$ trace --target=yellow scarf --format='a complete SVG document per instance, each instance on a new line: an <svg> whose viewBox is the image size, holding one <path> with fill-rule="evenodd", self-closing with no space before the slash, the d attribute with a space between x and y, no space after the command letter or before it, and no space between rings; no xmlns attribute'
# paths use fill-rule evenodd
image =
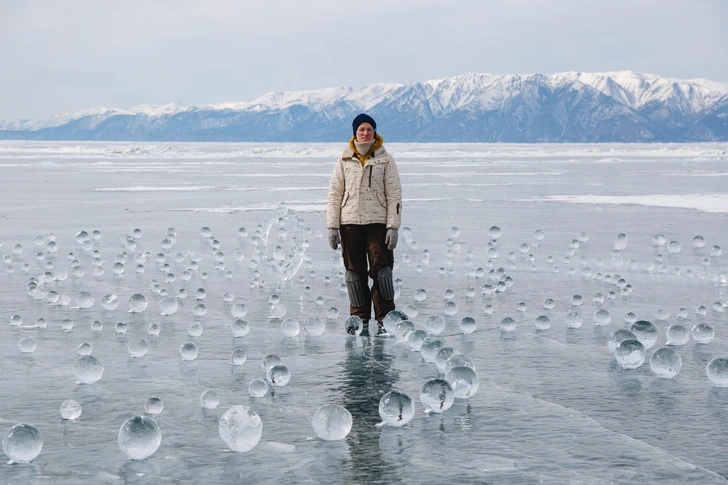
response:
<svg viewBox="0 0 728 485"><path fill-rule="evenodd" d="M353 150L354 154L360 161L363 167L370 158L371 158L376 149L380 148L383 144L383 138L379 134L375 133L375 137L374 142L366 154L360 154L357 150L355 144L355 137L353 136L349 143L349 147Z"/></svg>

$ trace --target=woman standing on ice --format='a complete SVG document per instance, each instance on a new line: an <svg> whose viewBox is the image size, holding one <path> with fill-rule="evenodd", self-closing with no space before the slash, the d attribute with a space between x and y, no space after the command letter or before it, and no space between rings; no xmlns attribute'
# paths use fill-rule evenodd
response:
<svg viewBox="0 0 728 485"><path fill-rule="evenodd" d="M348 146L337 160L331 178L328 194L327 218L328 240L332 249L337 249L340 242L346 273L346 282L350 303L350 314L362 318L367 333L373 302L375 319L378 323L378 333L383 333L382 320L387 313L394 310L393 251L397 244L402 208L401 185L395 161L383 146L383 139L376 131L376 121L366 114L359 114L352 123L353 135ZM374 281L370 289L368 282L369 277Z"/></svg>

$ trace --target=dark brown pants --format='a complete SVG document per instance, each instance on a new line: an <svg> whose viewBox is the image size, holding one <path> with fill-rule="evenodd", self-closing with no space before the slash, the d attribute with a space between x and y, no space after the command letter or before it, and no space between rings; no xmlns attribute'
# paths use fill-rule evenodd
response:
<svg viewBox="0 0 728 485"><path fill-rule="evenodd" d="M393 300L387 301L380 296L377 280L378 271L383 267L392 266L394 261L393 252L386 247L385 242L386 228L385 224L378 224L360 225L346 224L340 226L342 254L346 270L356 272L365 283L370 278L374 281L370 290L365 286L366 304L361 307L350 307L350 314L358 316L363 320L369 320L371 316L371 307L373 302L374 307L375 319L380 322L388 313L396 308Z"/></svg>

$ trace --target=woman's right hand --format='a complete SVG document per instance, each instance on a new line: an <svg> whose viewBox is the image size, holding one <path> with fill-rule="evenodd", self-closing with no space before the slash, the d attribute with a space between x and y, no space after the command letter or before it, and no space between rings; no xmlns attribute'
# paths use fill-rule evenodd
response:
<svg viewBox="0 0 728 485"><path fill-rule="evenodd" d="M328 231L328 241L330 246L333 250L337 250L339 243L340 245L340 240L339 229L333 228L329 228Z"/></svg>

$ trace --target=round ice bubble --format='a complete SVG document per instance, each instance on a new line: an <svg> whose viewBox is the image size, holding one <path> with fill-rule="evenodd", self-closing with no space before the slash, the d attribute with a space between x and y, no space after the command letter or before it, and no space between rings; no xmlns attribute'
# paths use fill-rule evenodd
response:
<svg viewBox="0 0 728 485"><path fill-rule="evenodd" d="M257 413L242 405L236 405L227 410L220 419L218 428L220 436L230 449L237 452L247 452L254 448L261 439L263 426L262 421Z"/></svg>
<svg viewBox="0 0 728 485"><path fill-rule="evenodd" d="M66 400L61 403L60 409L60 414L63 420L76 420L81 416L82 412L82 407L77 401L73 400Z"/></svg>
<svg viewBox="0 0 728 485"><path fill-rule="evenodd" d="M408 344L411 350L416 351L420 351L422 344L427 337L427 332L420 330L415 330L409 334Z"/></svg>
<svg viewBox="0 0 728 485"><path fill-rule="evenodd" d="M679 307L676 313L677 318L682 319L686 319L688 316L688 311L686 308L682 307Z"/></svg>
<svg viewBox="0 0 728 485"><path fill-rule="evenodd" d="M413 400L403 392L397 390L393 390L385 394L381 399L379 405L379 414L382 419L384 424L391 426L398 427L402 426L408 423L414 415L415 409L415 405Z"/></svg>
<svg viewBox="0 0 728 485"><path fill-rule="evenodd" d="M73 369L74 374L80 383L85 384L92 384L98 381L102 377L104 369L103 365L99 359L90 355L83 355L78 358L75 363Z"/></svg>
<svg viewBox="0 0 728 485"><path fill-rule="evenodd" d="M283 318L286 314L286 308L283 304L279 303L278 304L274 304L270 306L270 314L271 318L275 319L279 319Z"/></svg>
<svg viewBox="0 0 728 485"><path fill-rule="evenodd" d="M419 289L415 291L414 296L414 300L418 302L422 302L426 300L427 296L427 292L423 289Z"/></svg>
<svg viewBox="0 0 728 485"><path fill-rule="evenodd" d="M158 448L161 443L161 431L159 427L153 419L143 416L133 416L125 421L120 428L118 435L118 443L122 452L130 458L134 460L142 460L147 458L153 454Z"/></svg>
<svg viewBox="0 0 728 485"><path fill-rule="evenodd" d="M232 364L236 366L240 366L244 365L247 359L247 356L243 348L236 348L231 355L231 360Z"/></svg>
<svg viewBox="0 0 728 485"><path fill-rule="evenodd" d="M702 305L697 308L696 313L701 316L705 316L707 313L707 308L704 306Z"/></svg>
<svg viewBox="0 0 728 485"><path fill-rule="evenodd" d="M651 322L643 320L639 320L634 323L629 328L646 349L653 347L657 340L658 336L658 332L655 326Z"/></svg>
<svg viewBox="0 0 728 485"><path fill-rule="evenodd" d="M398 342L407 342L411 334L415 329L415 325L409 320L404 320L397 324L395 331L395 336Z"/></svg>
<svg viewBox="0 0 728 485"><path fill-rule="evenodd" d="M692 247L698 249L704 247L706 243L704 238L702 236L698 235L699 236L695 236L692 240Z"/></svg>
<svg viewBox="0 0 728 485"><path fill-rule="evenodd" d="M609 324L611 321L611 315L606 309L600 309L594 312L594 321L596 326L601 326Z"/></svg>
<svg viewBox="0 0 728 485"><path fill-rule="evenodd" d="M384 327L388 334L392 334L396 331L396 327L399 322L403 320L410 320L407 314L401 311L394 310L391 311L384 317L383 322Z"/></svg>
<svg viewBox="0 0 728 485"><path fill-rule="evenodd" d="M290 379L290 373L287 367L281 364L279 364L271 367L267 370L266 375L266 379L269 384L275 387L282 387L286 386Z"/></svg>
<svg viewBox="0 0 728 485"><path fill-rule="evenodd" d="M704 324L698 324L693 327L691 331L692 336L694 341L699 344L707 344L711 342L715 334L713 329L710 325Z"/></svg>
<svg viewBox="0 0 728 485"><path fill-rule="evenodd" d="M345 408L336 404L326 404L319 407L314 414L312 421L312 426L314 431L321 439L329 441L342 440L348 435L352 428L353 422L351 413Z"/></svg>
<svg viewBox="0 0 728 485"><path fill-rule="evenodd" d="M38 456L43 446L43 439L41 433L36 427L29 424L19 423L9 429L3 438L2 443L3 451L10 461L17 463L28 463Z"/></svg>
<svg viewBox="0 0 728 485"><path fill-rule="evenodd" d="M581 305L583 301L583 297L580 295L573 295L571 301L572 306L577 306L577 307Z"/></svg>
<svg viewBox="0 0 728 485"><path fill-rule="evenodd" d="M722 253L722 249L720 246L716 245L715 245L713 246L712 246L710 254L712 255L710 256L716 257L720 256Z"/></svg>
<svg viewBox="0 0 728 485"><path fill-rule="evenodd" d="M624 316L625 323L630 325L636 322L638 320L637 319L636 315L632 312L627 312Z"/></svg>
<svg viewBox="0 0 728 485"><path fill-rule="evenodd" d="M201 407L205 409L215 409L219 404L219 398L216 392L210 389L203 391L200 397Z"/></svg>
<svg viewBox="0 0 728 485"><path fill-rule="evenodd" d="M335 320L338 319L339 313L338 309L336 307L332 307L328 309L327 314L327 319L331 320Z"/></svg>
<svg viewBox="0 0 728 485"><path fill-rule="evenodd" d="M479 379L474 369L466 366L458 366L450 369L447 373L445 379L450 384L454 391L455 398L464 399L471 397L478 391L479 383Z"/></svg>
<svg viewBox="0 0 728 485"><path fill-rule="evenodd" d="M234 337L243 337L249 333L250 327L247 321L241 318L236 318L231 324L231 329Z"/></svg>
<svg viewBox="0 0 728 485"><path fill-rule="evenodd" d="M502 232L500 228L497 226L491 226L488 232L489 236L493 239L497 239L501 236Z"/></svg>
<svg viewBox="0 0 728 485"><path fill-rule="evenodd" d="M476 330L477 324L475 320L471 317L465 317L460 320L459 326L463 334L468 334L472 333Z"/></svg>
<svg viewBox="0 0 728 485"><path fill-rule="evenodd" d="M134 339L128 343L128 350L132 358L140 358L145 356L148 351L149 346L146 340L142 339Z"/></svg>
<svg viewBox="0 0 728 485"><path fill-rule="evenodd" d="M312 315L307 317L304 321L304 328L307 334L315 337L323 334L325 330L325 320L317 316Z"/></svg>
<svg viewBox="0 0 728 485"><path fill-rule="evenodd" d="M17 315L13 315L10 320L10 325L13 326L18 326L22 325L22 322L23 320L21 316L16 314Z"/></svg>
<svg viewBox="0 0 728 485"><path fill-rule="evenodd" d="M363 323L362 319L358 316L352 315L345 320L344 325L345 333L349 335L360 335L363 329Z"/></svg>
<svg viewBox="0 0 728 485"><path fill-rule="evenodd" d="M147 298L141 294L133 294L129 299L129 311L133 313L138 313L143 312L146 308L148 304Z"/></svg>
<svg viewBox="0 0 728 485"><path fill-rule="evenodd" d="M247 313L247 308L246 304L238 303L231 306L231 315L235 318L243 318Z"/></svg>
<svg viewBox="0 0 728 485"><path fill-rule="evenodd" d="M193 308L193 315L200 317L205 316L207 312L207 309L205 305L201 303L197 303Z"/></svg>
<svg viewBox="0 0 728 485"><path fill-rule="evenodd" d="M155 322L153 322L148 325L147 332L149 335L156 336L160 334L161 328L159 324Z"/></svg>
<svg viewBox="0 0 728 485"><path fill-rule="evenodd" d="M444 343L438 338L434 337L426 337L422 342L420 348L420 352L424 361L432 363L434 360L438 351L444 347Z"/></svg>
<svg viewBox="0 0 728 485"><path fill-rule="evenodd" d="M173 315L177 311L178 307L178 302L176 298L167 296L159 300L159 305L162 315Z"/></svg>
<svg viewBox="0 0 728 485"><path fill-rule="evenodd" d="M426 413L442 413L449 409L453 404L455 397L455 393L451 386L446 380L437 378L427 381L422 387L420 393L420 400L424 407Z"/></svg>
<svg viewBox="0 0 728 485"><path fill-rule="evenodd" d="M487 304L483 306L483 311L485 315L491 315L493 312L493 307L491 304Z"/></svg>
<svg viewBox="0 0 728 485"><path fill-rule="evenodd" d="M667 340L666 345L677 346L681 346L687 343L690 337L690 333L687 328L680 324L676 324L670 326L667 330Z"/></svg>
<svg viewBox="0 0 728 485"><path fill-rule="evenodd" d="M407 317L413 318L417 316L418 314L418 308L411 304L405 307L403 311L409 316Z"/></svg>
<svg viewBox="0 0 728 485"><path fill-rule="evenodd" d="M621 341L615 350L614 355L617 362L623 369L636 369L644 363L646 352L645 348L639 340L630 339L626 339Z"/></svg>
<svg viewBox="0 0 728 485"><path fill-rule="evenodd" d="M623 233L620 233L617 237L617 238L614 244L614 249L617 251L622 251L626 249L627 243L627 235Z"/></svg>
<svg viewBox="0 0 728 485"><path fill-rule="evenodd" d="M268 390L268 385L265 380L260 378L256 378L251 381L249 385L248 390L250 396L258 398L265 396Z"/></svg>
<svg viewBox="0 0 728 485"><path fill-rule="evenodd" d="M535 319L535 326L537 330L547 330L550 328L551 324L550 320L547 316L543 315L539 316Z"/></svg>
<svg viewBox="0 0 728 485"><path fill-rule="evenodd" d="M440 373L444 373L445 367L446 364L451 357L460 353L458 350L452 347L443 347L436 353L435 357L434 362L437 368Z"/></svg>
<svg viewBox="0 0 728 485"><path fill-rule="evenodd" d="M544 300L543 305L544 309L550 310L554 308L555 306L555 302L553 299L549 298Z"/></svg>
<svg viewBox="0 0 728 485"><path fill-rule="evenodd" d="M61 322L61 328L64 330L72 330L74 325L74 324L73 320L69 319L63 319Z"/></svg>
<svg viewBox="0 0 728 485"><path fill-rule="evenodd" d="M455 297L453 296L455 295L454 291L450 289L446 289L443 294L444 299L446 300L450 300Z"/></svg>
<svg viewBox="0 0 728 485"><path fill-rule="evenodd" d="M295 337L299 334L300 330L300 324L298 320L294 318L289 317L282 320L281 325L281 330L285 336L290 338Z"/></svg>
<svg viewBox="0 0 728 485"><path fill-rule="evenodd" d="M127 332L128 326L125 322L117 322L115 325L115 333L120 334L124 334Z"/></svg>
<svg viewBox="0 0 728 485"><path fill-rule="evenodd" d="M719 301L712 303L712 310L717 313L723 313L725 308L724 307L723 303Z"/></svg>
<svg viewBox="0 0 728 485"><path fill-rule="evenodd" d="M619 345L623 340L627 340L631 339L633 340L637 340L636 336L631 331L624 329L619 329L614 332L608 337L607 344L608 348L610 352L614 353Z"/></svg>
<svg viewBox="0 0 728 485"><path fill-rule="evenodd" d="M36 340L31 337L22 337L18 343L18 347L21 353L31 353L35 351L36 347Z"/></svg>
<svg viewBox="0 0 728 485"><path fill-rule="evenodd" d="M706 369L708 378L715 387L728 387L728 358L716 357L709 362Z"/></svg>
<svg viewBox="0 0 728 485"><path fill-rule="evenodd" d="M446 362L443 369L442 374L446 375L452 368L464 366L465 367L469 367L475 370L475 366L473 360L469 357L462 354L456 353L451 356Z"/></svg>
<svg viewBox="0 0 728 485"><path fill-rule="evenodd" d="M79 308L83 309L87 309L92 307L94 303L94 299L93 295L89 292L85 291L81 291L77 297L77 301Z"/></svg>
<svg viewBox="0 0 728 485"><path fill-rule="evenodd" d="M445 315L450 316L454 316L457 312L457 306L455 302L453 301L448 301L445 305L443 312Z"/></svg>
<svg viewBox="0 0 728 485"><path fill-rule="evenodd" d="M437 335L441 333L445 329L446 323L445 319L440 315L435 314L428 317L425 323L425 327L427 331L430 335Z"/></svg>
<svg viewBox="0 0 728 485"><path fill-rule="evenodd" d="M101 303L104 309L108 311L115 310L119 304L119 300L117 296L113 294L107 294L102 298Z"/></svg>
<svg viewBox="0 0 728 485"><path fill-rule="evenodd" d="M276 355L271 354L267 355L262 359L261 364L262 369L267 372L270 368L276 365L282 365L282 360Z"/></svg>
<svg viewBox="0 0 728 485"><path fill-rule="evenodd" d="M502 332L514 332L517 326L516 322L513 318L509 317L506 317L501 320L500 324L500 328Z"/></svg>
<svg viewBox="0 0 728 485"><path fill-rule="evenodd" d="M680 252L681 248L681 244L677 241L672 240L668 244L668 252L671 254L676 254Z"/></svg>
<svg viewBox="0 0 728 485"><path fill-rule="evenodd" d="M666 239L664 235L659 234L652 236L652 241L653 245L657 247L660 246L664 246L666 242Z"/></svg>
<svg viewBox="0 0 728 485"><path fill-rule="evenodd" d="M196 359L198 354L198 347L193 343L189 342L181 345L179 352L182 359L186 361L191 361Z"/></svg>
<svg viewBox="0 0 728 485"><path fill-rule="evenodd" d="M653 353L650 359L650 369L659 377L669 379L678 374L682 365L682 360L679 354L673 349L669 347L661 347Z"/></svg>
<svg viewBox="0 0 728 485"><path fill-rule="evenodd" d="M535 240L540 241L544 239L545 235L544 231L540 229L536 229L538 230L535 230L533 236Z"/></svg>
<svg viewBox="0 0 728 485"><path fill-rule="evenodd" d="M164 407L163 401L157 397L152 397L146 400L145 407L146 414L157 415L161 414Z"/></svg>
<svg viewBox="0 0 728 485"><path fill-rule="evenodd" d="M576 310L572 310L567 313L566 318L567 328L577 328L581 327L583 322L583 318L581 314Z"/></svg>
<svg viewBox="0 0 728 485"><path fill-rule="evenodd" d="M200 322L192 321L188 326L188 335L192 336L193 337L198 337L203 334L204 329L201 323Z"/></svg>
<svg viewBox="0 0 728 485"><path fill-rule="evenodd" d="M665 321L665 320L669 319L670 315L669 311L665 309L658 309L655 314L655 319L658 320Z"/></svg>

